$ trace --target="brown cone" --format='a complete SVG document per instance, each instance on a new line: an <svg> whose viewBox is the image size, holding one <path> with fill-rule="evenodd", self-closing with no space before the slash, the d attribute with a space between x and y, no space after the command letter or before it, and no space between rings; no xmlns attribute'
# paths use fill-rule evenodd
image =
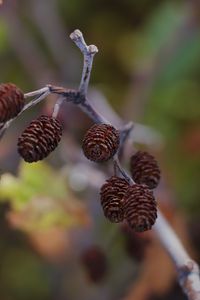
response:
<svg viewBox="0 0 200 300"><path fill-rule="evenodd" d="M119 145L120 140L119 137L119 131L114 128L113 126L106 124L95 124L88 130L83 140L82 148L85 155L88 159L97 162L103 162L108 160L112 157L113 157L117 150Z"/></svg>
<svg viewBox="0 0 200 300"><path fill-rule="evenodd" d="M138 152L131 157L130 168L130 172L131 170L132 177L136 183L141 184L146 184L150 189L154 189L158 185L160 178L160 170L156 160L155 159L152 155L147 152L138 151Z"/></svg>
<svg viewBox="0 0 200 300"><path fill-rule="evenodd" d="M107 180L107 181L101 188L100 195L101 199L101 203L104 213L105 217L109 219L112 222L117 223L123 221L124 217L124 213L123 204L122 200L129 186L125 179L123 179L114 176Z"/></svg>
<svg viewBox="0 0 200 300"><path fill-rule="evenodd" d="M124 208L125 218L132 229L137 232L142 232L151 229L152 225L154 224L157 217L157 205L152 192L146 185L141 185L135 184L131 186L130 186L125 195L123 201L124 199Z"/></svg>
<svg viewBox="0 0 200 300"><path fill-rule="evenodd" d="M4 84L0 84L0 123L3 123L13 118L18 115L18 114L22 109L24 105L24 95L22 91L15 85L11 83L2 83Z"/></svg>
<svg viewBox="0 0 200 300"><path fill-rule="evenodd" d="M107 257L106 256L104 252L99 246L94 245L84 251L81 256L81 261L85 268L91 281L97 283L101 281L105 277L108 267Z"/></svg>
<svg viewBox="0 0 200 300"><path fill-rule="evenodd" d="M149 235L149 232L143 233L142 235L139 233L135 232L125 223L123 223L121 227L121 231L123 235L124 239L124 244L127 255L131 258L140 262L145 258L146 250L149 245L150 245L152 240Z"/></svg>
<svg viewBox="0 0 200 300"><path fill-rule="evenodd" d="M59 121L53 117L42 115L37 119L32 121L19 138L18 141L18 152L23 158L26 162L35 162L43 159L49 155L57 146L61 138L62 134L62 127Z"/></svg>

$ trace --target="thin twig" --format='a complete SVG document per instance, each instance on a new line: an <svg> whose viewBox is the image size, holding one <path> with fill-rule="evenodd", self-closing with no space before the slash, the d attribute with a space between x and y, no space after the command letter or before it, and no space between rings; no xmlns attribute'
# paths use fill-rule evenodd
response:
<svg viewBox="0 0 200 300"><path fill-rule="evenodd" d="M34 106L40 102L47 97L50 93L51 92L47 89L46 91L40 94L37 95L39 96L33 99L33 100L26 104L19 114L18 113L17 117L26 110ZM12 121L16 118L13 119L9 121Z"/></svg>
<svg viewBox="0 0 200 300"><path fill-rule="evenodd" d="M119 159L123 156L124 150L125 147L127 143L126 143L127 141L130 137L130 135L134 127L134 126L133 122L130 122L127 124L121 129L120 134L120 144L118 152L118 155Z"/></svg>
<svg viewBox="0 0 200 300"><path fill-rule="evenodd" d="M95 123L97 123L101 124L102 123L106 124L110 124L110 122L104 118L101 114L98 113L87 99L84 100L86 101L81 102L79 105L79 106L83 112L84 111Z"/></svg>
<svg viewBox="0 0 200 300"><path fill-rule="evenodd" d="M115 173L117 169L118 171L118 173L122 175L127 182L131 185L131 184L135 184L135 182L133 180L128 174L122 167L119 161L118 155L117 154L113 157L114 169Z"/></svg>
<svg viewBox="0 0 200 300"><path fill-rule="evenodd" d="M4 124L3 127L0 128L0 139L2 138L5 132L9 127L14 120L22 114L20 113L22 113L26 110L34 106L40 102L50 94L50 92L47 88L46 92L42 92L44 93L38 95L38 97L37 97L25 105L22 110L21 110L17 116L12 119L11 119Z"/></svg>
<svg viewBox="0 0 200 300"><path fill-rule="evenodd" d="M134 123L132 122L130 122L126 124L122 129L120 135L120 143L123 145L129 137L130 134L134 127Z"/></svg>
<svg viewBox="0 0 200 300"><path fill-rule="evenodd" d="M184 248L184 247L172 228L166 220L160 211L158 211L158 217L156 223L153 228L154 231L163 245L166 250L174 262L177 269L179 282L185 293L190 300L200 300L200 288L199 271L199 267L195 261L191 259L189 255Z"/></svg>
<svg viewBox="0 0 200 300"><path fill-rule="evenodd" d="M25 100L27 98L36 96L41 95L41 94L46 92L49 91L49 86L45 86L47 87L44 87L40 89L27 93L24 94Z"/></svg>
<svg viewBox="0 0 200 300"><path fill-rule="evenodd" d="M111 123L102 116L102 115L97 112L87 98L78 91L69 89L66 89L62 87L58 87L50 85L49 86L50 92L64 97L67 102L71 102L74 104L79 106L81 110L87 114L95 123L104 123L109 124Z"/></svg>
<svg viewBox="0 0 200 300"><path fill-rule="evenodd" d="M92 67L94 55L98 52L98 48L94 45L87 45L82 34L80 30L75 30L74 32L70 34L70 37L75 43L82 53L84 57L84 63L81 81L80 83L79 90L81 94L86 96L87 94L88 86L90 78Z"/></svg>
<svg viewBox="0 0 200 300"><path fill-rule="evenodd" d="M52 115L53 118L56 118L59 112L61 106L65 98L62 96L60 97L59 97L55 105L54 104L54 109Z"/></svg>

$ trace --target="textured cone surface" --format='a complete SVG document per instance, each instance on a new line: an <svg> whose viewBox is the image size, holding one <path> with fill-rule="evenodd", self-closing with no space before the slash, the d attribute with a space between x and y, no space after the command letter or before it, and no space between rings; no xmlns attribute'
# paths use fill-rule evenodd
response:
<svg viewBox="0 0 200 300"><path fill-rule="evenodd" d="M146 184L150 189L154 189L158 184L160 179L160 170L158 166L157 162L154 157L150 154L146 152L139 151L131 157L131 161L130 165L131 165L130 169L132 176L132 177L136 183L141 184Z"/></svg>
<svg viewBox="0 0 200 300"><path fill-rule="evenodd" d="M154 224L157 217L157 205L152 192L146 185L141 185L135 184L131 186L130 186L127 191L124 197L124 208L125 218L132 229L137 232L142 232L151 229L152 225Z"/></svg>
<svg viewBox="0 0 200 300"><path fill-rule="evenodd" d="M108 268L107 259L105 254L102 249L98 246L96 246L94 245L87 249L82 253L81 260L86 270L91 281L96 283L102 280L106 274Z"/></svg>
<svg viewBox="0 0 200 300"><path fill-rule="evenodd" d="M88 130L83 140L82 148L85 155L88 159L97 162L103 162L108 160L112 157L113 157L117 150L119 146L120 139L119 138L119 131L114 128L113 126L106 124L95 124Z"/></svg>
<svg viewBox="0 0 200 300"><path fill-rule="evenodd" d="M27 162L35 162L43 159L49 155L57 146L61 138L62 134L62 127L60 123L57 119L48 116L42 115L37 119L32 121L19 138L18 141L18 152L23 158Z"/></svg>
<svg viewBox="0 0 200 300"><path fill-rule="evenodd" d="M15 85L11 83L5 83L0 85L0 123L3 123L13 118L18 115L18 114L22 109L24 105L24 95L22 91Z"/></svg>
<svg viewBox="0 0 200 300"><path fill-rule="evenodd" d="M123 221L124 217L123 200L123 198L129 186L125 179L123 179L114 176L107 180L107 181L101 188L100 194L101 202L105 217L109 219L112 223L113 222L117 223Z"/></svg>

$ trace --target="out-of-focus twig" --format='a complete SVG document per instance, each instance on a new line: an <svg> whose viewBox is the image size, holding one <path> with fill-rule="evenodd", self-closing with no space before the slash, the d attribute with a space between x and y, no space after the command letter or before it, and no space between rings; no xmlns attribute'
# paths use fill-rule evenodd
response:
<svg viewBox="0 0 200 300"><path fill-rule="evenodd" d="M45 56L35 42L28 31L27 27L23 24L22 20L19 15L18 10L18 1L7 0L2 7L1 13L1 17L5 23L7 27L8 38L11 45L16 53L23 66L27 72L30 78L38 85L44 84L52 79L54 73L52 69L50 69L49 64ZM38 78L38 73L40 75Z"/></svg>
<svg viewBox="0 0 200 300"><path fill-rule="evenodd" d="M75 54L72 50L70 43L66 39L66 34L67 30L62 18L59 13L59 2L55 0L43 0L45 1L38 0L30 1L27 13L42 34L44 40L48 46L48 48L52 55L54 60L59 68L61 76L63 81L73 82L75 75L77 69L75 65L77 60ZM67 52L67 57L65 56Z"/></svg>

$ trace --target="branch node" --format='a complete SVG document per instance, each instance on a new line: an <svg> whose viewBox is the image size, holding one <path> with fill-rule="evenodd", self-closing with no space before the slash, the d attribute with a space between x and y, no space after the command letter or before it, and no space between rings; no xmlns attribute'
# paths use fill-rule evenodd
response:
<svg viewBox="0 0 200 300"><path fill-rule="evenodd" d="M70 35L70 38L75 41L76 40L83 38L83 36L82 32L78 29L74 30Z"/></svg>
<svg viewBox="0 0 200 300"><path fill-rule="evenodd" d="M98 48L94 45L89 45L88 48L88 54L95 55L97 52L98 54Z"/></svg>

